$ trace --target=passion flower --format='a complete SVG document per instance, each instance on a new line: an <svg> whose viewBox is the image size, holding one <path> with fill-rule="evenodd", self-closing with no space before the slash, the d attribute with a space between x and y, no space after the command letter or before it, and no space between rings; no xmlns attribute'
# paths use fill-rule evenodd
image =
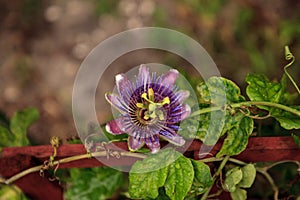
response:
<svg viewBox="0 0 300 200"><path fill-rule="evenodd" d="M156 153L160 148L160 137L176 145L181 146L185 143L185 140L180 136L177 133L181 121L189 116L191 112L190 107L186 104L183 103L189 95L189 92L184 90L178 90L175 85L176 80L179 74L177 70L173 69L169 70L166 74L157 77L155 72L150 75L149 68L142 64L139 69L139 73L135 82L131 82L126 76L125 74L119 74L115 76L118 95L110 93L105 94L106 100L120 112L120 116L106 124L106 131L115 135L127 133L129 135L128 146L131 151L135 151L142 147L145 143L152 153Z"/></svg>

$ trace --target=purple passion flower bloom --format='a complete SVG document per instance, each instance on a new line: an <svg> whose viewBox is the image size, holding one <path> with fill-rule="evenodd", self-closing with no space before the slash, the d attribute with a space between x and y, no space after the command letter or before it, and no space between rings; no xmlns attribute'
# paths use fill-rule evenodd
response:
<svg viewBox="0 0 300 200"><path fill-rule="evenodd" d="M149 68L142 64L139 69L139 73L135 83L128 80L125 74L119 74L115 76L116 84L119 95L109 93L105 94L106 100L118 110L121 114L119 117L111 121L106 124L106 131L115 135L126 133L129 135L128 146L131 151L135 151L142 147L145 143L152 153L156 153L160 148L160 137L176 145L180 146L184 145L185 141L182 137L177 134L179 127L179 123L190 115L191 111L190 107L186 104L183 103L189 95L189 91L178 90L174 85L179 73L174 69L169 70L167 73L157 78L155 73L150 74Z"/></svg>

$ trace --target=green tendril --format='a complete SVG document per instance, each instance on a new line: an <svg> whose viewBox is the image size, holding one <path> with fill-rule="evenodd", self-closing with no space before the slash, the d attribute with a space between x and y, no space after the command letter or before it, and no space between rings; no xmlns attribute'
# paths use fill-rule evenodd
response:
<svg viewBox="0 0 300 200"><path fill-rule="evenodd" d="M296 83L289 73L288 74L287 68L291 66L294 63L295 59L294 55L291 52L288 46L285 46L285 58L287 61L291 60L286 66L285 64L284 71L285 73L290 80L293 84L299 94L300 94L300 90Z"/></svg>

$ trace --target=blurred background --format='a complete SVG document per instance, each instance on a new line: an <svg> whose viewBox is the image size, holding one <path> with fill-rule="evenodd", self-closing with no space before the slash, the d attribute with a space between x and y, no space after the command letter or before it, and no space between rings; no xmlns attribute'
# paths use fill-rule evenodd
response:
<svg viewBox="0 0 300 200"><path fill-rule="evenodd" d="M268 0L264 1L246 0L167 0L163 1L155 0L66 0L0 0L0 111L9 117L17 110L27 107L37 107L40 112L40 118L31 128L29 136L34 144L48 144L51 135L60 135L64 139L77 136L72 117L72 90L74 79L82 61L95 46L107 38L119 32L133 28L149 26L156 26L168 28L182 32L196 40L205 48L216 63L222 75L236 82L241 88L245 87L245 76L249 73L262 73L273 79L280 79L283 72L283 67L287 62L284 58L284 45L288 45L296 58L296 62L289 70L299 85L300 81L300 44L300 2L296 0ZM127 68L133 64L152 62L157 62L178 65L177 61L172 61L167 55L157 52L146 51L140 53L144 56L124 56L115 64L121 68ZM99 120L104 122L109 118L107 113L109 105L105 102L97 107L103 114L99 115ZM104 92L111 90L114 80L115 70L107 79L107 88ZM291 91L295 91L290 83Z"/></svg>

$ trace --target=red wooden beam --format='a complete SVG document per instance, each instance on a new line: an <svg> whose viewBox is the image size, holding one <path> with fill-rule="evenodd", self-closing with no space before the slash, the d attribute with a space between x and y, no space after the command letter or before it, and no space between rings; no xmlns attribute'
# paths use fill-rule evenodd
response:
<svg viewBox="0 0 300 200"><path fill-rule="evenodd" d="M246 162L261 162L287 160L300 160L300 150L296 145L291 137L254 137L249 139L248 145L245 151L234 157ZM24 170L34 166L42 164L46 160L53 154L53 148L48 145L46 146L9 147L2 149L0 160L0 173L4 178L8 178ZM33 173L16 181L15 184L19 186L23 191L33 199L63 199L63 194L62 189L57 182L51 182L46 178L40 177L38 173ZM83 154L86 154L86 150L82 144L73 144L71 145L62 145L58 148L56 160L57 159ZM61 168L95 167L105 165L94 158L89 158L58 165ZM111 165L109 166L124 165L130 166L139 158L127 157L122 156L122 157L118 159L110 156L108 161L106 157L102 158L105 163ZM198 156L202 143L199 141L193 141L186 151L186 155L195 159L199 158ZM107 146L107 149L114 150L128 150L126 142L116 142ZM222 145L222 142L218 142L210 152L211 154L215 155L220 149ZM179 150L183 148L178 148Z"/></svg>

